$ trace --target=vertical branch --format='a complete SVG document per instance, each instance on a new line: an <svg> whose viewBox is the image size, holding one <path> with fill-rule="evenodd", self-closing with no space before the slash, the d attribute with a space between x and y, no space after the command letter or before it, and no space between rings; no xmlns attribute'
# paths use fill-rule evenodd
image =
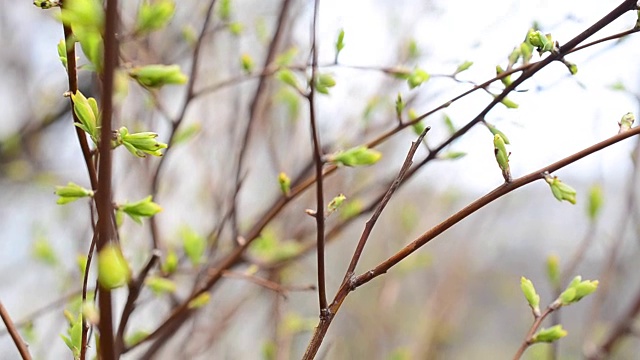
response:
<svg viewBox="0 0 640 360"><path fill-rule="evenodd" d="M242 179L242 171L244 162L248 148L253 127L263 97L265 92L266 81L268 77L268 71L260 75L259 81L251 102L249 112L249 117L243 137L239 144L240 149L238 157L235 178L235 185L232 208L234 209L231 215L232 230L233 239L237 239L238 235L237 217L238 201L238 194L240 190ZM291 0L283 0L276 26L276 29L270 43L263 66L266 70L274 60L280 39L284 32L284 25L287 18L290 6Z"/></svg>
<svg viewBox="0 0 640 360"><path fill-rule="evenodd" d="M31 356L25 343L22 339L11 318L1 302L0 303L0 315L9 333L21 356L25 360L31 360Z"/></svg>
<svg viewBox="0 0 640 360"><path fill-rule="evenodd" d="M104 68L102 94L102 118L99 148L100 157L98 179L97 205L98 215L98 229L97 248L98 252L113 239L113 210L111 200L111 193L112 157L111 146L112 130L114 73L118 59L118 46L116 35L118 20L118 0L106 0L106 21L104 35ZM112 312L112 301L110 291L100 285L99 290L99 303L100 321L98 326L100 333L100 344L99 357L103 360L115 360Z"/></svg>
<svg viewBox="0 0 640 360"><path fill-rule="evenodd" d="M73 39L73 35L71 27L66 24L63 29L64 33L67 62L67 72L69 91L75 94L78 90L78 83L75 46L75 42L71 42ZM97 190L98 182L95 166L92 161L91 153L85 132L77 126L74 125L85 163L88 172L92 190ZM71 106L71 112L74 122L79 124L80 122L74 110L73 100L70 96L69 99Z"/></svg>
<svg viewBox="0 0 640 360"><path fill-rule="evenodd" d="M315 215L317 231L317 261L318 291L320 312L320 316L324 318L327 307L327 300L325 278L324 249L325 233L324 198L323 179L323 158L316 118L315 115L315 93L316 75L318 63L317 34L317 28L319 0L315 0L311 32L312 40L311 53L312 51L312 64L310 86L310 90L307 96L309 104L310 122L313 146L313 154L316 176L316 211Z"/></svg>

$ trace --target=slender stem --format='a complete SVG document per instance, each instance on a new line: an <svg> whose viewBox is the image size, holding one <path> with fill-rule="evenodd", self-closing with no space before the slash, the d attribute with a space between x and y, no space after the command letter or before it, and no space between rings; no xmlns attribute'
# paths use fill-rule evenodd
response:
<svg viewBox="0 0 640 360"><path fill-rule="evenodd" d="M521 345L512 359L517 360L521 358L525 350L532 344L532 340L535 333L539 328L546 317L556 309L552 307L548 307L541 315L536 317L525 338Z"/></svg>
<svg viewBox="0 0 640 360"><path fill-rule="evenodd" d="M26 343L22 339L9 314L0 300L0 315L13 341L21 356L25 360L31 360L31 356L28 350Z"/></svg>
<svg viewBox="0 0 640 360"><path fill-rule="evenodd" d="M319 0L315 0L311 32L312 40L311 50L312 54L312 59L310 89L308 96L311 133L312 133L312 146L316 177L316 211L315 215L317 236L316 240L317 258L317 266L318 290L320 313L321 317L323 317L327 308L327 301L325 277L325 226L324 203L323 164L323 157L316 118L315 103L315 90L318 62L317 35L317 29Z"/></svg>

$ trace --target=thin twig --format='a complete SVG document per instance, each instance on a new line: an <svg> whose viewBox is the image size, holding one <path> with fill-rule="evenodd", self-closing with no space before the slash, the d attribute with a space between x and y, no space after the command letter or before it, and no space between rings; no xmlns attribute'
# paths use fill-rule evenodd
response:
<svg viewBox="0 0 640 360"><path fill-rule="evenodd" d="M512 359L517 360L521 358L525 350L532 344L532 340L534 335L539 328L546 317L556 309L552 307L547 307L543 313L539 316L535 317L534 322L530 328L524 340Z"/></svg>
<svg viewBox="0 0 640 360"><path fill-rule="evenodd" d="M28 350L27 345L22 339L9 314L0 300L0 315L13 341L21 356L25 360L31 360L31 356Z"/></svg>
<svg viewBox="0 0 640 360"><path fill-rule="evenodd" d="M313 159L315 165L316 183L316 211L314 216L316 220L316 229L317 235L316 239L317 259L317 275L320 317L326 316L327 302L325 275L325 225L324 202L323 166L324 164L321 143L316 119L315 102L315 92L318 60L317 37L317 29L319 0L315 0L311 31L311 51L312 59L310 89L307 97L309 105L310 129L311 127Z"/></svg>

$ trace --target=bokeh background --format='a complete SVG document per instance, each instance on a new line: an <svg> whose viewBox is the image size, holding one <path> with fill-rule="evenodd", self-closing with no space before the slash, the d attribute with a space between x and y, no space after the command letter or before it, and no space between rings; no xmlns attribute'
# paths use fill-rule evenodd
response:
<svg viewBox="0 0 640 360"><path fill-rule="evenodd" d="M547 185L538 181L502 198L449 230L392 270L350 295L331 327L320 354L328 359L511 359L533 320L519 287L521 275L534 281L545 305L554 299L544 268L549 255L558 256L563 267L583 248L585 252L573 274L602 281L597 294L561 311L562 323L570 334L559 343L560 359L576 359L600 341L629 305L638 290L640 216L637 203L637 140L630 138L555 173L579 192L576 206L554 199ZM25 324L32 353L39 359L59 359L71 355L58 334L66 332L63 309L81 284L75 256L87 252L92 233L89 203L81 201L65 206L56 205L55 186L71 181L89 187L66 98L66 75L55 50L63 31L52 10L42 11L27 1L0 1L0 298L17 323ZM328 96L318 96L318 122L326 153L358 145L395 126L394 100L399 92L420 115L491 77L534 24L563 44L615 8L617 1L506 1L458 2L436 1L321 1L320 5L318 34L320 71L332 73L337 83ZM155 200L165 208L157 217L163 248L180 248L180 228L186 226L203 235L220 228L214 260L234 246L233 232L225 217L233 203L239 147L248 146L237 210L239 233L246 232L279 196L277 173L304 174L311 157L307 103L273 78L267 81L249 144L242 141L258 76L243 74L239 59L245 53L254 59L259 72L278 19L280 1L233 1L232 21L243 25L239 36L215 15L205 38L195 88L203 93L188 105L183 126L199 129L196 137L168 149ZM640 39L635 35L588 48L567 57L580 69L573 77L562 64L551 64L509 96L520 108L495 107L485 119L509 136L513 177L519 177L617 133L617 122L626 112L638 113ZM257 359L272 351L277 359L300 358L318 316L315 291L290 291L283 295L242 279L228 278L213 290L212 301L156 355L163 359ZM462 159L433 161L400 188L384 212L366 248L357 272L365 272L431 227L503 182L493 156L492 133L478 125L448 149L467 153ZM139 1L123 2L123 64L175 63L190 70L192 45L189 35L200 31L208 1L180 1L169 27L144 38L128 37ZM344 192L352 209L378 196L397 172L415 134L409 127L379 147L384 159L374 166L360 169L342 168L326 182L327 199ZM151 95L131 81L115 123L156 132L166 141L170 125L167 120L183 106L185 87L174 86ZM314 222L303 210L314 207L313 190L290 204L265 230L263 237L277 239L278 245L301 251L315 240ZM315 284L315 253L310 250L284 266L256 250L234 272L251 271L295 289ZM136 200L148 195L158 159L134 159L123 149L115 149L114 200ZM309 60L312 2L292 0L278 52L296 51L292 65L301 66ZM368 214L355 218L331 239L327 249L328 289L330 296L337 290ZM479 90L424 120L432 129L426 143L435 147L450 135L442 118L448 116L457 128L467 123L491 101L491 95ZM148 221L142 226L125 221L120 236L134 271L144 264L150 252ZM171 301L145 291L129 328L153 330L170 310ZM415 90L382 69L423 67L432 79ZM632 11L605 28L590 41L634 27L637 16ZM595 221L587 217L588 194L594 185L601 189L605 203ZM614 358L631 360L640 349L635 335L621 344ZM195 270L182 263L177 297L189 293ZM0 359L17 358L17 353L6 332L0 328ZM87 71L80 71L81 90L98 97L98 81ZM547 359L549 346L537 345L528 350L524 358ZM335 42L340 29L344 29L346 46L334 66ZM46 262L36 249L50 245L56 256ZM465 60L474 64L454 79L449 76ZM329 219L329 229L346 219L338 213ZM120 311L127 293L117 294L116 315ZM503 86L497 83L487 89L498 94ZM144 348L124 356L135 360ZM427 150L421 147L415 158L425 158Z"/></svg>

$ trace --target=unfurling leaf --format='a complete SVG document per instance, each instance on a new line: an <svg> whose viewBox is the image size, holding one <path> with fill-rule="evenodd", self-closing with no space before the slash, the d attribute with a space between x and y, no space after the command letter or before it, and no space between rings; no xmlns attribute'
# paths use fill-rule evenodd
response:
<svg viewBox="0 0 640 360"><path fill-rule="evenodd" d="M419 68L417 68L412 71L407 79L407 83L408 83L410 89L414 89L414 88L418 87L429 80L430 79L430 75L425 71Z"/></svg>
<svg viewBox="0 0 640 360"><path fill-rule="evenodd" d="M466 61L464 62L458 66L453 75L456 75L460 73L469 69L473 64L473 62L471 61Z"/></svg>
<svg viewBox="0 0 640 360"><path fill-rule="evenodd" d="M505 142L503 138L498 134L494 134L494 154L497 161L502 172L503 177L506 183L512 181L509 164L509 159L510 153L507 152Z"/></svg>
<svg viewBox="0 0 640 360"><path fill-rule="evenodd" d="M289 196L290 193L291 181L287 174L283 172L280 172L278 177L278 181L280 186L281 191L285 196Z"/></svg>
<svg viewBox="0 0 640 360"><path fill-rule="evenodd" d="M635 117L633 113L632 112L628 112L623 116L618 124L619 126L619 132L617 133L621 133L630 130L632 126L635 121Z"/></svg>
<svg viewBox="0 0 640 360"><path fill-rule="evenodd" d="M341 165L353 167L354 166L365 166L374 164L380 160L382 154L376 150L370 149L365 146L358 146L353 148L333 154L328 156L328 161L337 165Z"/></svg>
<svg viewBox="0 0 640 360"><path fill-rule="evenodd" d="M150 65L132 68L129 72L129 76L134 79L143 86L150 88L159 88L166 85L176 84L177 85L183 84L187 82L188 78L180 69L179 65L159 65Z"/></svg>
<svg viewBox="0 0 640 360"><path fill-rule="evenodd" d="M339 53L343 50L345 46L344 39L345 34L344 29L341 29L338 35L338 36L335 47L336 49L336 53L335 57L337 60Z"/></svg>
<svg viewBox="0 0 640 360"><path fill-rule="evenodd" d="M546 173L545 180L549 185L554 196L554 197L560 201L567 201L572 204L576 204L576 197L577 193L575 189L564 183L555 176L552 176Z"/></svg>
<svg viewBox="0 0 640 360"><path fill-rule="evenodd" d="M540 310L539 305L540 301L540 297L537 293L531 281L525 277L521 277L521 289L529 305L532 309L535 315L538 316L540 315Z"/></svg>
<svg viewBox="0 0 640 360"><path fill-rule="evenodd" d="M161 29L166 26L173 16L175 12L175 5L174 1L168 0L158 0L151 2L144 1L141 5L138 14L136 24L136 33L142 34Z"/></svg>
<svg viewBox="0 0 640 360"><path fill-rule="evenodd" d="M183 247L185 253L193 265L196 266L200 265L204 260L203 256L206 250L207 243L205 238L200 235L188 226L183 226L180 230L180 235L182 239Z"/></svg>
<svg viewBox="0 0 640 360"><path fill-rule="evenodd" d="M564 337L568 334L566 330L563 329L561 325L556 325L549 328L543 329L534 335L531 340L532 343L537 343L546 342L548 343L556 341Z"/></svg>
<svg viewBox="0 0 640 360"><path fill-rule="evenodd" d="M57 186L56 189L55 194L59 196L57 204L61 205L69 203L85 197L93 197L95 193L91 190L86 189L74 183L70 182L65 186Z"/></svg>
<svg viewBox="0 0 640 360"><path fill-rule="evenodd" d="M162 207L152 201L152 196L149 196L141 200L133 203L127 203L120 205L118 205L117 209L125 213L132 219L139 224L143 224L142 223L141 217L150 217L162 211Z"/></svg>
<svg viewBox="0 0 640 360"><path fill-rule="evenodd" d="M166 149L169 145L157 141L158 134L152 132L130 133L126 127L121 127L116 134L115 146L123 145L129 152L138 157L144 157L148 154L155 156L162 156L161 149Z"/></svg>
<svg viewBox="0 0 640 360"><path fill-rule="evenodd" d="M210 300L210 294L206 292L201 294L189 301L188 306L189 309L193 309L200 308L206 305Z"/></svg>

